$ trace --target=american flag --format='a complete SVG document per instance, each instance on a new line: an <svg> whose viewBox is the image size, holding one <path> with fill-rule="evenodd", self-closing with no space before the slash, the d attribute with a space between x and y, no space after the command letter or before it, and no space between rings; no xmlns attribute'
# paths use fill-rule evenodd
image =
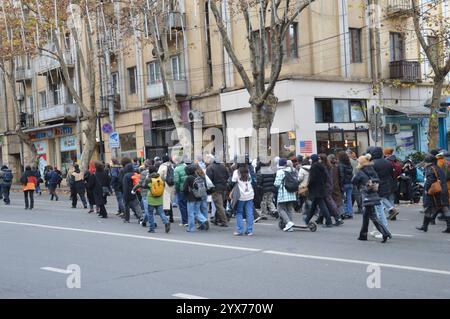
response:
<svg viewBox="0 0 450 319"><path fill-rule="evenodd" d="M300 141L300 153L303 154L311 154L313 153L312 148L312 141Z"/></svg>

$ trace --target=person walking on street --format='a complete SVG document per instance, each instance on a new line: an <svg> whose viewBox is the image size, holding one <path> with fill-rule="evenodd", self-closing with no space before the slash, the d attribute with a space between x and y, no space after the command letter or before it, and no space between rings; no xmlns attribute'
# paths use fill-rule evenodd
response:
<svg viewBox="0 0 450 319"><path fill-rule="evenodd" d="M130 209L132 210L138 219L140 224L144 223L143 222L143 214L140 203L135 193L132 192L134 187L133 181L132 177L133 177L135 173L134 166L132 163L128 163L123 170L123 176L122 187L124 198L125 209L124 222L129 224L130 220Z"/></svg>
<svg viewBox="0 0 450 319"><path fill-rule="evenodd" d="M236 188L235 191L239 193L239 199L237 203L236 212L236 230L233 235L236 236L243 236L241 235L253 236L253 208L254 191L252 185L252 179L247 164L243 164L245 165L240 165L238 169L234 171L231 180L233 184L234 182ZM244 231L244 225L243 218L244 210L246 215L246 227Z"/></svg>
<svg viewBox="0 0 450 319"><path fill-rule="evenodd" d="M34 207L34 192L36 188L36 184L37 182L36 177L33 172L30 166L26 166L25 171L22 175L20 179L21 185L22 183L23 188L25 203L25 209L30 209L31 211Z"/></svg>
<svg viewBox="0 0 450 319"><path fill-rule="evenodd" d="M184 155L182 160L177 166L174 171L175 190L177 194L178 204L182 220L180 225L187 227L188 223L188 218L187 201L185 196L184 187L185 182L186 178L186 173L185 168L188 166L186 165L191 163L190 158Z"/></svg>
<svg viewBox="0 0 450 319"><path fill-rule="evenodd" d="M274 201L275 193L278 191L274 184L276 179L277 171L276 167L273 162L269 163L261 163L259 169L257 173L257 187L262 194L261 207L261 211L260 215L256 218L254 222L256 223L260 220L267 220L267 216L275 216L277 210Z"/></svg>
<svg viewBox="0 0 450 319"><path fill-rule="evenodd" d="M338 216L341 218L340 223L342 223L343 225L342 216L344 214L343 207L342 190L341 192L340 179L339 174L338 161L335 155L334 154L330 154L329 156L328 154L328 162L330 163L331 167L330 172L333 183L332 194L331 194L333 202L336 203L338 212Z"/></svg>
<svg viewBox="0 0 450 319"><path fill-rule="evenodd" d="M163 201L163 209L166 215L169 216L169 220L172 224L174 222L172 204L172 197L174 182L174 169L171 161L170 160L169 156L166 155L161 158L163 162L158 169L158 173L165 182Z"/></svg>
<svg viewBox="0 0 450 319"><path fill-rule="evenodd" d="M198 166L193 164L185 167L186 178L185 179L183 192L187 202L188 221L187 232L195 232L195 220L198 220L200 224L199 229L204 230L209 230L209 224L208 220L201 212L201 207L203 198L205 198L207 194L207 188L206 183L203 178L199 177L196 173Z"/></svg>
<svg viewBox="0 0 450 319"><path fill-rule="evenodd" d="M149 233L155 233L156 224L154 218L154 212L156 212L160 217L165 227L165 232L170 233L170 222L164 212L163 206L165 182L157 171L156 167L151 164L149 160L146 160L144 164L146 169L141 174L141 179L138 185L133 188L132 194L135 194L139 188L144 199L146 197L144 202L147 206L146 210L146 215L144 218L149 222ZM145 222L141 225L145 226Z"/></svg>
<svg viewBox="0 0 450 319"><path fill-rule="evenodd" d="M2 197L5 205L10 205L10 191L13 180L13 174L11 170L5 165L3 165L0 170L0 200Z"/></svg>
<svg viewBox="0 0 450 319"><path fill-rule="evenodd" d="M299 171L299 177L298 177L300 185L299 186L299 205L300 211L304 211L305 214L308 209L308 207L310 208L308 196L308 187L309 177L311 166L310 160L306 158L305 158L302 163L301 167ZM304 209L305 206L305 211Z"/></svg>
<svg viewBox="0 0 450 319"><path fill-rule="evenodd" d="M112 159L111 172L111 187L114 192L116 199L118 207L117 214L115 215L120 215L125 213L125 208L123 199L122 186L122 182L120 179L120 174L122 169L122 165L120 163L118 159L114 158Z"/></svg>
<svg viewBox="0 0 450 319"><path fill-rule="evenodd" d="M48 182L48 187L50 194L50 200L53 201L54 199L58 202L59 198L56 192L57 187L60 182L60 178L57 172L51 167L49 167L49 169L45 177L45 178Z"/></svg>
<svg viewBox="0 0 450 319"><path fill-rule="evenodd" d="M73 171L69 172L68 178L70 187L72 203L72 208L76 208L78 200L78 195L79 197L82 202L85 210L86 208L87 210L87 203L85 195L86 189L86 185L84 181L84 174L82 173L78 164L74 164Z"/></svg>
<svg viewBox="0 0 450 319"><path fill-rule="evenodd" d="M106 173L104 164L100 162L95 162L95 173L90 176L87 186L87 188L92 190L93 195L95 204L99 210L98 214L102 218L107 218L107 213L105 205L107 204L107 196L109 196L110 182L110 178Z"/></svg>
<svg viewBox="0 0 450 319"><path fill-rule="evenodd" d="M379 205L381 200L378 194L379 180L378 176L373 166L375 166L365 156L361 156L358 160L359 170L357 174L353 177L352 182L355 187L359 189L362 195L364 208L363 213L363 221L358 240L367 241L369 221L370 219L376 228L382 235L382 242L385 243L387 239L393 237L387 229L379 220L375 212L375 206Z"/></svg>
<svg viewBox="0 0 450 319"><path fill-rule="evenodd" d="M37 183L35 193L40 195L39 196L43 195L42 194L42 192L40 184L44 182L43 181L41 173L38 167L32 167L32 171L34 172L37 179Z"/></svg>
<svg viewBox="0 0 450 319"><path fill-rule="evenodd" d="M446 216L447 228L442 232L446 233L450 233L450 217L448 209L449 203L449 197L447 189L447 179L442 169L438 166L436 157L432 155L427 155L424 160L425 164L425 169L426 181L425 181L423 197L424 217L422 226L416 228L425 232L429 231L427 227L441 209Z"/></svg>
<svg viewBox="0 0 450 319"><path fill-rule="evenodd" d="M338 158L339 162L338 166L339 174L339 185L342 193L345 194L344 219L349 219L353 218L353 213L352 196L353 186L352 182L353 174L353 168L351 164L350 160L347 154L343 151L338 153Z"/></svg>
<svg viewBox="0 0 450 319"><path fill-rule="evenodd" d="M221 227L228 227L228 219L225 212L229 174L227 169L224 164L220 163L214 156L210 155L210 163L206 170L206 174L214 185L215 186L214 191L212 194L212 199L216 208L214 224Z"/></svg>
<svg viewBox="0 0 450 319"><path fill-rule="evenodd" d="M281 158L278 162L278 169L275 180L274 185L278 192L277 200L277 204L278 210L280 217L285 225L284 231L291 231L292 227L296 225L292 222L292 215L295 211L294 206L297 200L298 182L298 175L295 170L287 165L287 159ZM287 182L292 182L295 180L297 183L296 189L290 188Z"/></svg>
<svg viewBox="0 0 450 319"><path fill-rule="evenodd" d="M308 224L314 215L319 206L321 213L325 219L326 223L325 227L332 227L332 222L331 217L325 202L326 192L327 174L326 169L323 164L319 163L319 156L316 154L312 154L311 159L312 164L311 166L308 186L309 196L312 202L310 211L308 213L305 219L305 223Z"/></svg>

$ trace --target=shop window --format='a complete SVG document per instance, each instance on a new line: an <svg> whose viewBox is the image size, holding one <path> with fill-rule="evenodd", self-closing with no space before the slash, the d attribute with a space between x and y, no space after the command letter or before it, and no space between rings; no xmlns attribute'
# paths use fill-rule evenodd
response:
<svg viewBox="0 0 450 319"><path fill-rule="evenodd" d="M136 133L128 133L124 134L120 134L120 138L121 154L122 157L127 157L132 158L137 157L136 137Z"/></svg>
<svg viewBox="0 0 450 319"><path fill-rule="evenodd" d="M321 99L315 101L316 123L339 123L362 122L367 122L367 118L366 105L365 101L361 100L327 99Z"/></svg>

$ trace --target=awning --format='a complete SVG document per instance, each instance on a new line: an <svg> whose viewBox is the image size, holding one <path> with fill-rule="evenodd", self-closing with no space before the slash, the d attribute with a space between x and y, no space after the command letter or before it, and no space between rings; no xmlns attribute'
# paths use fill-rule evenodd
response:
<svg viewBox="0 0 450 319"><path fill-rule="evenodd" d="M54 128L62 127L68 125L65 123L59 123L61 124L57 124L48 126L44 126L28 129L23 130L24 133L29 133L33 132L42 131Z"/></svg>
<svg viewBox="0 0 450 319"><path fill-rule="evenodd" d="M418 105L406 105L397 104L393 105L385 105L384 108L390 109L398 112L403 113L408 117L421 118L428 118L430 115L430 109L424 106ZM440 112L438 117L446 117L446 113Z"/></svg>
<svg viewBox="0 0 450 319"><path fill-rule="evenodd" d="M450 106L450 95L446 95L441 97L441 107ZM432 102L432 99L428 99L425 103L426 108L427 107L430 107Z"/></svg>

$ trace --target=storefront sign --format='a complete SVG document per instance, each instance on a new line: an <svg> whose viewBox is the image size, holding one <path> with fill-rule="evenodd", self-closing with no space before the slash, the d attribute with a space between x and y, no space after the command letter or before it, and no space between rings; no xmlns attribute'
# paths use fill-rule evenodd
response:
<svg viewBox="0 0 450 319"><path fill-rule="evenodd" d="M65 152L70 151L77 150L77 137L75 136L66 136L68 137L64 137L60 138L60 146L61 152Z"/></svg>
<svg viewBox="0 0 450 319"><path fill-rule="evenodd" d="M73 134L73 130L72 127L61 127L59 128L55 128L54 131L54 135L56 136L69 135Z"/></svg>
<svg viewBox="0 0 450 319"><path fill-rule="evenodd" d="M61 127L47 130L39 132L34 133L30 133L29 136L31 140L35 140L51 138L61 136L68 135L72 135L73 133L73 128L68 126L63 126L65 127Z"/></svg>
<svg viewBox="0 0 450 319"><path fill-rule="evenodd" d="M34 144L36 149L37 155L43 155L47 153L47 142L35 142L32 144Z"/></svg>
<svg viewBox="0 0 450 319"><path fill-rule="evenodd" d="M110 135L109 140L109 147L112 149L120 148L120 140L119 133L115 132L114 132Z"/></svg>

